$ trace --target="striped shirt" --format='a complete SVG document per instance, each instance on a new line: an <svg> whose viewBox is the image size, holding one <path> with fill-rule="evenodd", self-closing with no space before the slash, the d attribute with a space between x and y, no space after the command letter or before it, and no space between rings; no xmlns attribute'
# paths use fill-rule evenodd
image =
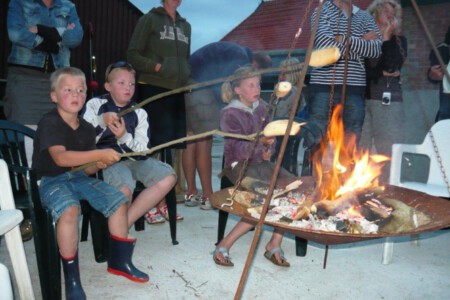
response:
<svg viewBox="0 0 450 300"><path fill-rule="evenodd" d="M335 46L339 48L341 56L337 63L323 67L313 68L311 74L310 84L327 85L332 85L335 65L336 67L334 85L342 85L344 77L345 53L347 38L347 25L348 19L345 13L338 8L332 1L326 1L323 6L319 21L314 43L316 49L331 47ZM368 13L353 5L352 14L351 31L348 63L347 70L347 86L357 86L364 87L366 84L366 74L364 64L364 58L378 58L381 54L381 49L382 41L380 32L372 16ZM371 31L377 32L379 38L376 40L365 40L362 38L364 34ZM311 26L313 29L317 13L317 7L311 16ZM343 35L343 42L339 43L335 41L336 35Z"/></svg>

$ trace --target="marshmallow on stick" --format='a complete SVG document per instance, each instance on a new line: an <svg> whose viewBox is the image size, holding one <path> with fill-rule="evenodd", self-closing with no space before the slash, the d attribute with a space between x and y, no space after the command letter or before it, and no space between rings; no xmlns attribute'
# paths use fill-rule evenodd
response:
<svg viewBox="0 0 450 300"><path fill-rule="evenodd" d="M277 83L275 87L275 94L277 98L280 98L284 97L290 92L292 88L292 84L290 82L284 81L280 81L282 82Z"/></svg>

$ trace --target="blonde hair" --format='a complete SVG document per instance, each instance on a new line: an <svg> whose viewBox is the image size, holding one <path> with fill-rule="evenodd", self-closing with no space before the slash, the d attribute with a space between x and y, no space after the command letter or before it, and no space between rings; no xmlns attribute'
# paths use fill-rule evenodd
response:
<svg viewBox="0 0 450 300"><path fill-rule="evenodd" d="M395 0L374 0L369 6L367 9L367 13L368 12L373 16L375 20L377 19L378 15L383 9L385 4L389 4L394 8L395 14L395 18L396 18L398 22L398 26L396 30L395 34L399 34L401 30L402 22L402 9L400 4Z"/></svg>
<svg viewBox="0 0 450 300"><path fill-rule="evenodd" d="M301 69L300 62L297 58L287 58L280 63L281 72L283 72L286 78L286 81L289 81L292 85L296 85L298 82L300 78Z"/></svg>
<svg viewBox="0 0 450 300"><path fill-rule="evenodd" d="M237 69L233 74L232 77L239 77L232 80L228 79L223 83L221 89L221 93L222 99L224 103L229 103L233 99L238 99L238 96L234 90L235 87L239 87L241 85L242 81L249 78L256 77L260 78L260 75L254 73L257 71L254 67L250 65L246 65Z"/></svg>
<svg viewBox="0 0 450 300"><path fill-rule="evenodd" d="M86 79L84 72L77 68L73 67L64 67L66 68L61 68L56 70L52 73L50 78L51 84L51 92L56 91L56 90L62 78L66 77L64 76L69 76L80 77L83 81L84 90L86 91L87 90Z"/></svg>

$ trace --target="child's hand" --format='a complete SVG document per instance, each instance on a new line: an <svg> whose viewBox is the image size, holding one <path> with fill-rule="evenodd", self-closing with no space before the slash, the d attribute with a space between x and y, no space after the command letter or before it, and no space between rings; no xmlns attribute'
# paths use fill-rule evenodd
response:
<svg viewBox="0 0 450 300"><path fill-rule="evenodd" d="M260 140L261 144L266 145L272 145L275 141L275 137L267 137L263 135L261 137L260 135Z"/></svg>
<svg viewBox="0 0 450 300"><path fill-rule="evenodd" d="M116 139L120 139L126 132L125 122L123 118L119 119L121 120L116 121L109 125L108 126L108 127L114 135L115 135Z"/></svg>
<svg viewBox="0 0 450 300"><path fill-rule="evenodd" d="M120 160L120 153L119 153L112 149L102 149L97 151L101 151L100 156L98 163L102 163L108 166Z"/></svg>
<svg viewBox="0 0 450 300"><path fill-rule="evenodd" d="M96 165L98 169L105 169L107 166L108 165L100 161L98 161L97 160Z"/></svg>
<svg viewBox="0 0 450 300"><path fill-rule="evenodd" d="M106 125L109 126L115 122L119 122L120 120L120 119L117 115L117 113L112 112L108 112L103 114L103 120Z"/></svg>

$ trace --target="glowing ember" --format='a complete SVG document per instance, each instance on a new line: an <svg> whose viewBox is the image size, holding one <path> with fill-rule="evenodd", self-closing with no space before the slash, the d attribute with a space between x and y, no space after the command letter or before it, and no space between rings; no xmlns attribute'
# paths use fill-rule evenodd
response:
<svg viewBox="0 0 450 300"><path fill-rule="evenodd" d="M317 191L316 200L333 200L349 192L366 188L378 186L378 179L385 161L387 161L388 157L377 155L369 155L368 151L359 151L356 146L354 135L344 132L344 127L342 119L342 113L343 107L339 103L333 112L328 131L326 140L321 143L320 150L315 154L314 163L317 179Z"/></svg>

